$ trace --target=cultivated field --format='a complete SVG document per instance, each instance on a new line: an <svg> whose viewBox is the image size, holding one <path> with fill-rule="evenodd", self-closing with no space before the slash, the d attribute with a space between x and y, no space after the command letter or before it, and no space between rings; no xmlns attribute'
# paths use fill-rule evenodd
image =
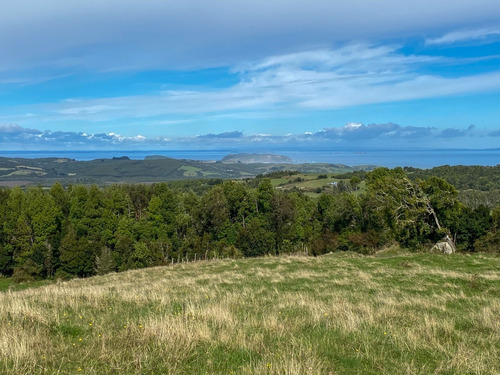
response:
<svg viewBox="0 0 500 375"><path fill-rule="evenodd" d="M381 254L365 257L352 254L333 254L321 257L289 257L201 262L101 276L0 293L0 374L354 374L500 374L500 258L482 255Z"/></svg>

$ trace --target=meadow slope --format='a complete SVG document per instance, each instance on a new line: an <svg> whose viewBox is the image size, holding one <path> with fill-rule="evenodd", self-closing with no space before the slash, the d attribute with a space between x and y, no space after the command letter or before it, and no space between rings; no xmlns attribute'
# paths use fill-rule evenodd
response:
<svg viewBox="0 0 500 375"><path fill-rule="evenodd" d="M0 292L0 374L351 374L500 374L500 258L486 255L381 254L369 257L346 253L317 257L272 257L192 263L106 275L21 290Z"/></svg>

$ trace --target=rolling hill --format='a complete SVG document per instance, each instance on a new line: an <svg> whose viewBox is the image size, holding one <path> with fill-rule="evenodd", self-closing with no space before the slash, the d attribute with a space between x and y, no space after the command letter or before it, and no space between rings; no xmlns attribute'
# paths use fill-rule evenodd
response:
<svg viewBox="0 0 500 375"><path fill-rule="evenodd" d="M289 374L496 374L500 373L500 329L498 318L500 312L499 257L480 255L463 255L411 254L389 249L374 256L364 256L348 253L337 253L315 258L302 256L258 258L188 263L74 280L18 291L0 292L0 373L7 375L20 374Z"/></svg>
<svg viewBox="0 0 500 375"><path fill-rule="evenodd" d="M0 158L0 185L8 186L36 184L45 185L51 185L56 181L66 184L82 183L87 184L93 183L104 184L123 182L151 182L200 178L224 178L235 179L255 176L264 173L291 169L307 173L323 173L346 172L362 169L370 169L370 167L350 167L338 164L302 164L280 163L229 163L167 158L150 158L143 160L132 160L124 157L111 159L99 159L88 161L78 161L66 158L41 158L35 159L13 158Z"/></svg>

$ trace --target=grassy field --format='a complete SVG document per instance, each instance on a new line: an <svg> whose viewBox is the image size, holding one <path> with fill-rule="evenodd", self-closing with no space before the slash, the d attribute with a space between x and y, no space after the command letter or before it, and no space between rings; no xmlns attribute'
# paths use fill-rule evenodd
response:
<svg viewBox="0 0 500 375"><path fill-rule="evenodd" d="M343 173L361 169L372 169L373 167L367 166L349 167L344 165L319 163L301 164L273 163L221 163L169 158L139 160L117 159L99 159L87 161L78 161L62 158L38 158L32 159L0 157L0 184L5 186L32 185L52 186L57 180L64 185L73 184L92 184L105 185L113 183L142 183L172 181L206 177L215 178L236 179L283 170L297 169L304 173L322 174Z"/></svg>
<svg viewBox="0 0 500 375"><path fill-rule="evenodd" d="M28 283L18 283L14 282L11 278L0 277L0 292L7 291L13 291L22 290L35 287L47 285L53 283L52 281L48 280L44 280L36 281Z"/></svg>
<svg viewBox="0 0 500 375"><path fill-rule="evenodd" d="M272 185L278 189L283 191L298 190L303 192L307 195L314 198L318 198L322 191L331 191L333 188L331 184L341 182L348 183L349 179L340 179L331 174L328 174L326 179L318 179L319 173L298 173L294 175L271 179ZM357 194L362 194L366 192L366 183L363 181L358 187Z"/></svg>
<svg viewBox="0 0 500 375"><path fill-rule="evenodd" d="M485 255L380 254L369 257L352 254L332 254L321 257L277 257L192 263L75 280L16 291L8 290L0 293L0 374L369 374L500 374L500 258Z"/></svg>

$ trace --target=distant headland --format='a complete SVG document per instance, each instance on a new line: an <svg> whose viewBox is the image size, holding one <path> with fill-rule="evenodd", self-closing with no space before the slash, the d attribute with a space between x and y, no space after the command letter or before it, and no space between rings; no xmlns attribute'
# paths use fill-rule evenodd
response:
<svg viewBox="0 0 500 375"><path fill-rule="evenodd" d="M291 163L292 159L286 156L282 155L271 154L249 153L239 153L237 154L231 154L227 155L221 159L222 163L274 163Z"/></svg>

